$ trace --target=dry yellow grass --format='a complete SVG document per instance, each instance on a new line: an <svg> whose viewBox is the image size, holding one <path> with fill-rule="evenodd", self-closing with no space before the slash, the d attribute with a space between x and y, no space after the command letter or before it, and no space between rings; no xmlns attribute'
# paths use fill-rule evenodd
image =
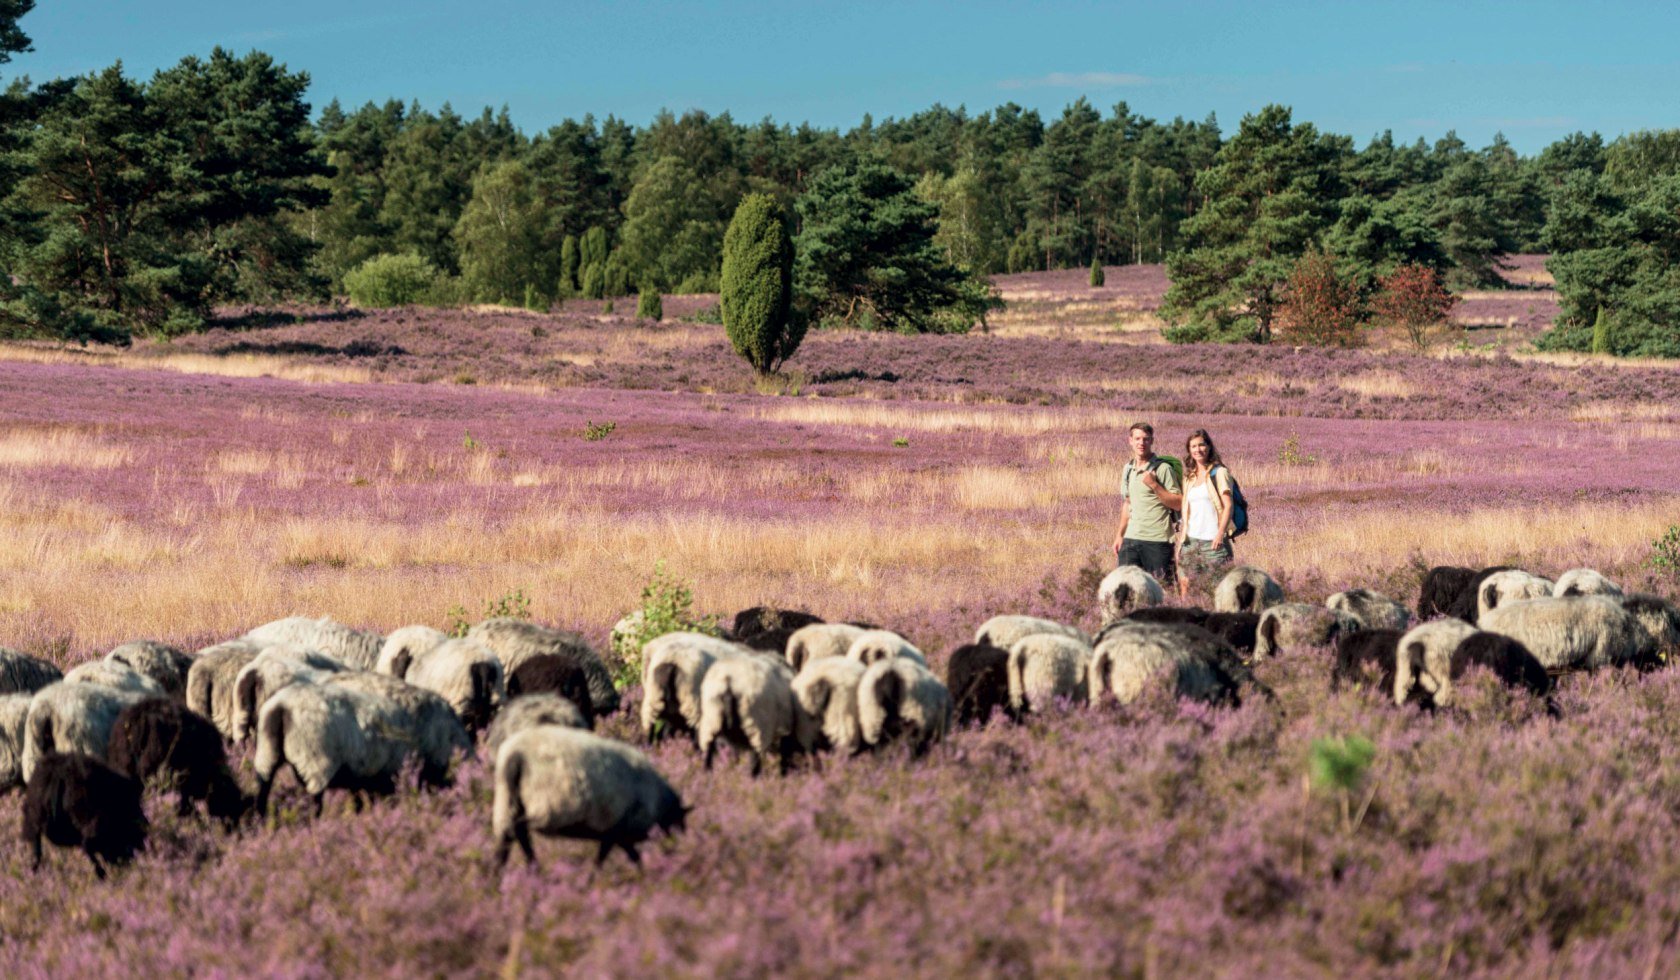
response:
<svg viewBox="0 0 1680 980"><path fill-rule="evenodd" d="M34 344L0 343L0 359L38 363L96 364L133 369L148 369L244 378L270 377L307 383L366 383L374 379L367 369L334 365L319 365L297 362L281 356L246 354L217 355L184 353L139 357L114 353L86 351Z"/></svg>
<svg viewBox="0 0 1680 980"><path fill-rule="evenodd" d="M80 431L64 428L18 428L0 431L0 468L66 467L80 469L109 469L128 465L135 458L131 448L114 444Z"/></svg>
<svg viewBox="0 0 1680 980"><path fill-rule="evenodd" d="M1396 372L1386 371L1374 371L1337 381L1339 387L1368 398L1384 397L1407 398L1416 395L1419 389L1404 377Z"/></svg>

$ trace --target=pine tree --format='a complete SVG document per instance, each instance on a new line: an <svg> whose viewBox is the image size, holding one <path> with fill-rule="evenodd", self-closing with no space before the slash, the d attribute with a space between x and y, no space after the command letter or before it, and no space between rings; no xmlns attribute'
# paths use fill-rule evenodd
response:
<svg viewBox="0 0 1680 980"><path fill-rule="evenodd" d="M761 375L771 374L794 353L803 338L804 326L792 316L792 283L793 249L784 213L771 196L755 193L744 196L725 233L723 247L720 304L725 330L734 350Z"/></svg>

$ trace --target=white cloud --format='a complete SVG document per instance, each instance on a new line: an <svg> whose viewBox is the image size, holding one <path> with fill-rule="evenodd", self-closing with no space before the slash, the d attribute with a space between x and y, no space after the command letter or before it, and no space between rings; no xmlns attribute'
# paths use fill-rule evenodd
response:
<svg viewBox="0 0 1680 980"><path fill-rule="evenodd" d="M1140 74L1113 72L1084 72L1078 73L1054 72L1041 77L1026 79L1008 79L999 83L999 87L1005 89L1061 88L1101 89L1148 84L1153 80Z"/></svg>

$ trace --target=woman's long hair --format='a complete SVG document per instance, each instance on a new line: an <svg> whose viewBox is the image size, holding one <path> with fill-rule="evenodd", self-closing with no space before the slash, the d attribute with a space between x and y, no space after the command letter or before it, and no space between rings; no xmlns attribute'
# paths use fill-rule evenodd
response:
<svg viewBox="0 0 1680 980"><path fill-rule="evenodd" d="M1207 459L1210 472L1214 466L1223 465L1219 454L1214 442L1206 429L1197 429L1192 431L1186 439L1183 463L1187 482L1192 478L1197 479L1201 478L1196 460L1190 450L1191 443L1198 438L1202 439L1207 447Z"/></svg>

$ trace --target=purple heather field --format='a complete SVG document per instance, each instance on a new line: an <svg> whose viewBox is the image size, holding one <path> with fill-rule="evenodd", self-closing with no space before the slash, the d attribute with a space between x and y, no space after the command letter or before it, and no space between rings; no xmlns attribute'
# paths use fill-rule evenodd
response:
<svg viewBox="0 0 1680 980"><path fill-rule="evenodd" d="M1025 611L1095 628L1093 590L1116 509L1105 488L1132 417L1150 418L1175 453L1193 425L1211 428L1251 497L1256 530L1238 546L1306 602L1360 584L1412 601L1427 564L1517 562L1546 575L1588 563L1632 586L1680 597L1680 579L1652 562L1655 533L1680 521L1680 373L1671 367L1549 364L1511 350L1425 355L1388 347L1343 351L1167 346L1117 324L1155 308L1165 274L1148 267L1110 270L1103 290L1087 289L1084 270L1001 279L1012 305L987 334L936 338L815 332L773 390L759 391L713 325L604 316L581 304L548 315L430 310L231 312L224 329L107 358L0 359L0 643L71 664L100 655L142 623L155 638L193 649L294 611L386 630L417 620L441 627L449 600L478 610L486 582L532 582L532 616L604 644L615 616L633 608L666 527L703 613L771 601L897 628L926 652L935 672L990 614ZM399 795L358 814L334 797L317 821L285 778L276 825L225 835L149 796L150 850L102 884L77 853L54 852L38 874L8 829L0 839L0 976L188 975L973 976L1674 975L1680 968L1680 668L1566 676L1548 707L1473 668L1454 707L1429 715L1360 689L1329 693L1330 652L1305 648L1257 665L1278 699L1214 709L1158 693L1127 709L1062 706L1026 723L960 731L920 760L889 751L753 781L739 758L707 773L690 746L666 742L649 755L694 810L687 833L595 868L592 845L538 840L541 870L491 868L490 775L483 759L463 763L448 791ZM360 383L195 373L170 359L253 355L367 373ZM900 566L838 568L750 552L757 540L792 547L803 533L893 553ZM1312 742L1355 734L1375 744L1371 769L1348 791L1309 781ZM1514 304L1552 302L1541 287L1466 301L1501 333L1532 329ZM635 743L636 689L602 730ZM0 829L18 825L16 794L0 798ZM411 529L416 542L387 542L366 528ZM356 598L348 608L292 608L324 597ZM1538 283L1540 265L1524 257L1512 279ZM673 319L708 300L670 297Z"/></svg>

